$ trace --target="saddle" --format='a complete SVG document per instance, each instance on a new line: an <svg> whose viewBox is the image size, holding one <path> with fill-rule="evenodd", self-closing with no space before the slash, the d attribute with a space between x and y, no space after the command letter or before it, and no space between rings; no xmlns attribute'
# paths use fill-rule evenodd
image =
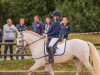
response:
<svg viewBox="0 0 100 75"><path fill-rule="evenodd" d="M53 49L53 54L55 54L57 50L58 49L57 44L60 44L64 42L63 39L59 39L54 45L52 49ZM48 52L49 47L48 47L51 39L47 39L49 40L45 41L45 44L44 44L46 47L46 51Z"/></svg>

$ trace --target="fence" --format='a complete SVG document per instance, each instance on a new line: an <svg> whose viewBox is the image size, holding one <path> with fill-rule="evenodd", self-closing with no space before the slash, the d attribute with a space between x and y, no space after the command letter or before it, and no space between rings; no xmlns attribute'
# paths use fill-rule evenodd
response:
<svg viewBox="0 0 100 75"><path fill-rule="evenodd" d="M31 54L0 54L0 56L31 56ZM16 45L16 43L8 42L9 43L5 42L7 43L2 42L4 43L0 42L0 45L10 45L8 44Z"/></svg>

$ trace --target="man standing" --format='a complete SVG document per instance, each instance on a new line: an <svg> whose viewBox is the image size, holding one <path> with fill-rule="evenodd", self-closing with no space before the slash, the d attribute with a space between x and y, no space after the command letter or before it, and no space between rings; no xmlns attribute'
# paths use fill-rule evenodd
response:
<svg viewBox="0 0 100 75"><path fill-rule="evenodd" d="M50 40L51 38L50 44L49 42L49 47L48 51L49 55L49 59L48 62L50 63L54 63L53 50L53 46L56 44L60 37L60 31L61 27L60 22L61 13L57 10L55 11L54 11L52 15L53 15L54 21L51 28L48 30L47 34L49 38Z"/></svg>
<svg viewBox="0 0 100 75"><path fill-rule="evenodd" d="M25 19L24 18L20 18L19 22L20 23L16 25L17 30L20 32L27 30L27 28L25 24ZM16 54L19 54L19 50L17 50ZM24 56L22 55L21 58L22 59L24 59ZM17 61L19 57L20 56L16 56ZM22 50L21 54L24 54L24 52Z"/></svg>
<svg viewBox="0 0 100 75"><path fill-rule="evenodd" d="M37 14L34 18L34 22L32 24L32 31L41 35L43 34L43 24L40 20L39 22L39 16Z"/></svg>
<svg viewBox="0 0 100 75"><path fill-rule="evenodd" d="M12 20L11 19L7 19L6 22L7 23L3 26L4 38L4 42L7 43L13 43L14 42L15 34L14 36L14 31L17 31L16 27L12 24ZM7 54L8 48L10 48L10 54L13 54L13 45L11 44L6 44L4 50L4 54ZM10 56L10 59L13 60L13 56ZM4 60L6 60L7 56L4 56Z"/></svg>

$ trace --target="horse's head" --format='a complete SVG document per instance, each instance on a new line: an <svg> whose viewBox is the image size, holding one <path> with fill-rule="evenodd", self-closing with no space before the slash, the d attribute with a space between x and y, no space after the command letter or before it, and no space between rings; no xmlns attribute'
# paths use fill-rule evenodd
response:
<svg viewBox="0 0 100 75"><path fill-rule="evenodd" d="M27 46L29 46L42 39L44 37L36 33L29 31L24 31L20 33L18 33L17 38L17 50L20 50L26 47Z"/></svg>
<svg viewBox="0 0 100 75"><path fill-rule="evenodd" d="M26 41L25 43L24 38L23 32L21 32L17 34L17 48L15 49L19 50L23 49L26 45Z"/></svg>

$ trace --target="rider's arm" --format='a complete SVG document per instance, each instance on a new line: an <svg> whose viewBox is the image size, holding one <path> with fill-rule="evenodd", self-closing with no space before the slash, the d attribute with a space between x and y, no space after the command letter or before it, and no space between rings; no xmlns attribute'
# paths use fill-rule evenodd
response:
<svg viewBox="0 0 100 75"><path fill-rule="evenodd" d="M49 37L50 36L55 35L59 33L60 29L61 28L60 23L55 23L58 25L54 25L54 29L50 34L49 32L47 33ZM53 28L53 27L52 26L52 28Z"/></svg>

